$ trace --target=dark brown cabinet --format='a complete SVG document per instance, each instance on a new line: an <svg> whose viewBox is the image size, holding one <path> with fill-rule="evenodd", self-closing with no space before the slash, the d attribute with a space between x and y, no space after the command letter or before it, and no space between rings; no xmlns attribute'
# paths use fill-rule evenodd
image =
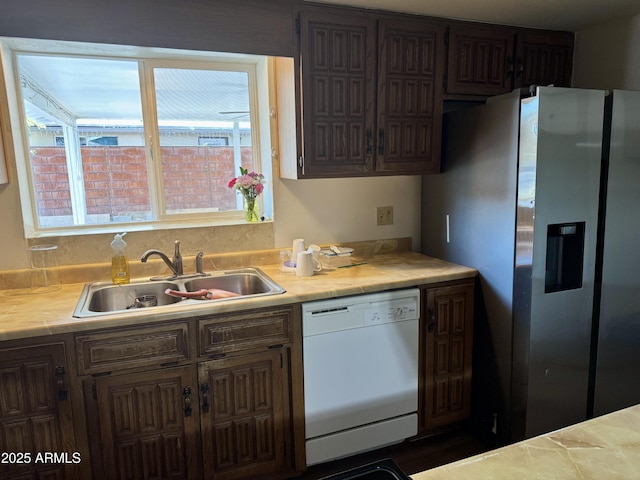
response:
<svg viewBox="0 0 640 480"><path fill-rule="evenodd" d="M448 50L446 94L454 94L488 96L507 93L515 88L526 87L533 85L553 85L561 87L569 87L571 82L573 51L573 34L566 32L543 31L486 25L468 24L460 24L450 25L448 36Z"/></svg>
<svg viewBox="0 0 640 480"><path fill-rule="evenodd" d="M375 167L377 172L404 174L438 173L440 166L440 147L442 112L441 80L444 66L444 26L438 23L425 21L405 21L383 20L379 21L379 43L378 106L378 118L377 153Z"/></svg>
<svg viewBox="0 0 640 480"><path fill-rule="evenodd" d="M78 369L83 377L93 476L97 479L168 478L179 480L205 479L228 480L251 478L288 478L305 469L304 454L300 317L298 305L200 317L184 321L109 329L75 335Z"/></svg>
<svg viewBox="0 0 640 480"><path fill-rule="evenodd" d="M181 367L130 374L109 376L96 379L94 388L98 414L104 478L121 480L141 478L201 479L198 463L197 386L190 367Z"/></svg>
<svg viewBox="0 0 640 480"><path fill-rule="evenodd" d="M423 342L421 368L423 385L420 416L420 428L423 433L440 429L470 417L473 333L474 283L463 282L458 284L444 284L423 289L423 314L421 326L421 341Z"/></svg>
<svg viewBox="0 0 640 480"><path fill-rule="evenodd" d="M208 355L212 360L198 363L198 371L202 444L209 454L203 456L205 479L228 480L250 478L287 478L295 475L296 470L304 469L304 435L298 422L303 421L301 363L301 342L299 306L251 311L203 318L198 321L200 355Z"/></svg>
<svg viewBox="0 0 640 480"><path fill-rule="evenodd" d="M299 166L299 176L309 178L367 174L373 171L374 153L374 122L376 52L375 48L376 21L365 15L334 14L323 12L305 11L300 14L300 61L302 69L302 112L303 151Z"/></svg>
<svg viewBox="0 0 640 480"><path fill-rule="evenodd" d="M471 28L465 25L456 25L449 28L446 92L452 94L494 95L512 91L513 69L513 55L514 35L512 31L491 27L475 27Z"/></svg>
<svg viewBox="0 0 640 480"><path fill-rule="evenodd" d="M439 170L441 115L441 82L444 57L444 26L438 22L411 18L378 17L352 11L318 7L305 9L300 14L300 54L298 59L302 73L298 88L301 93L302 147L298 169L298 178L310 178L391 174L417 174Z"/></svg>
<svg viewBox="0 0 640 480"><path fill-rule="evenodd" d="M517 33L517 38L515 59L516 63L515 82L515 87L527 87L531 85L553 85L559 87L570 87L571 83L574 37L572 33L564 32L541 32L528 30Z"/></svg>
<svg viewBox="0 0 640 480"><path fill-rule="evenodd" d="M75 445L72 415L73 411L69 389L68 369L64 343L54 343L0 350L0 452L3 456L0 465L0 479L78 479L78 465L83 459L77 452ZM57 454L56 459L43 456Z"/></svg>
<svg viewBox="0 0 640 480"><path fill-rule="evenodd" d="M283 382L284 351L275 350L227 359L200 363L198 368L199 386L202 398L201 405L201 428L203 445L212 446L213 451L204 457L204 479L217 479L256 478L269 475L286 470L286 450L291 438L284 439L288 431L284 409L284 402L288 397L289 389Z"/></svg>
<svg viewBox="0 0 640 480"><path fill-rule="evenodd" d="M570 86L573 54L573 34L569 33L473 23L335 7L308 5L299 8L299 39L296 58L296 75L298 138L297 166L281 166L281 175L286 178L313 178L438 173L440 169L443 100L481 99L532 85Z"/></svg>

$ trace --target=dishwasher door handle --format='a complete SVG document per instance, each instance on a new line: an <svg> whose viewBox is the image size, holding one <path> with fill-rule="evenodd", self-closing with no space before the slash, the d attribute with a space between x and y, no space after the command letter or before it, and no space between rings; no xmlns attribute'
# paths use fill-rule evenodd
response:
<svg viewBox="0 0 640 480"><path fill-rule="evenodd" d="M304 312L308 315L315 316L320 316L349 312L351 308L348 306L344 306L340 307L337 307L322 309L306 312Z"/></svg>

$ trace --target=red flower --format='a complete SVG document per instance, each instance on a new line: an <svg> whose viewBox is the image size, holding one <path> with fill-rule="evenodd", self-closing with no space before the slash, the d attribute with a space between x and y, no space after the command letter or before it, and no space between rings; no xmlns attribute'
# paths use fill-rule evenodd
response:
<svg viewBox="0 0 640 480"><path fill-rule="evenodd" d="M233 188L237 181L237 178L233 178L229 181L228 186L228 188Z"/></svg>

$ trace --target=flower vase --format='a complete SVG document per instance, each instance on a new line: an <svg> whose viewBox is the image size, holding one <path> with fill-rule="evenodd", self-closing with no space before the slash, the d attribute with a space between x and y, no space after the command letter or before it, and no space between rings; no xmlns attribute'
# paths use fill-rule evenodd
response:
<svg viewBox="0 0 640 480"><path fill-rule="evenodd" d="M250 223L259 222L258 209L258 205L255 198L248 198L244 197L244 205L245 221Z"/></svg>

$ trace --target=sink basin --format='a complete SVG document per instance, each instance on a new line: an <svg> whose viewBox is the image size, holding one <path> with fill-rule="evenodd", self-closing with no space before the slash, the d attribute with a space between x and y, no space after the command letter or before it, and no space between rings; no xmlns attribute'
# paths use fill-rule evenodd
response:
<svg viewBox="0 0 640 480"><path fill-rule="evenodd" d="M285 290L257 268L247 268L235 270L214 272L205 276L188 276L173 278L169 281L146 281L137 280L125 285L114 285L109 282L97 282L86 284L74 312L74 317L81 318L118 312L122 313L135 311L140 308L151 309L157 309L175 304L179 302L185 306L200 302L211 302L230 301L243 298L284 293ZM205 300L183 299L168 295L164 293L166 289L170 289L185 292L190 292L206 289L215 289L226 290L240 295L234 297Z"/></svg>
<svg viewBox="0 0 640 480"><path fill-rule="evenodd" d="M202 289L219 289L237 293L242 296L253 295L267 294L280 287L269 278L256 272L242 270L244 271L229 272L219 275L207 277L202 277L185 281L184 285L187 292L190 292Z"/></svg>
<svg viewBox="0 0 640 480"><path fill-rule="evenodd" d="M91 312L108 312L138 308L141 299L151 297L155 297L158 306L179 302L181 299L167 295L163 292L168 288L173 289L178 289L178 285L171 282L134 282L124 285L115 285L107 283L99 284L94 284L88 299L88 304L87 309Z"/></svg>

